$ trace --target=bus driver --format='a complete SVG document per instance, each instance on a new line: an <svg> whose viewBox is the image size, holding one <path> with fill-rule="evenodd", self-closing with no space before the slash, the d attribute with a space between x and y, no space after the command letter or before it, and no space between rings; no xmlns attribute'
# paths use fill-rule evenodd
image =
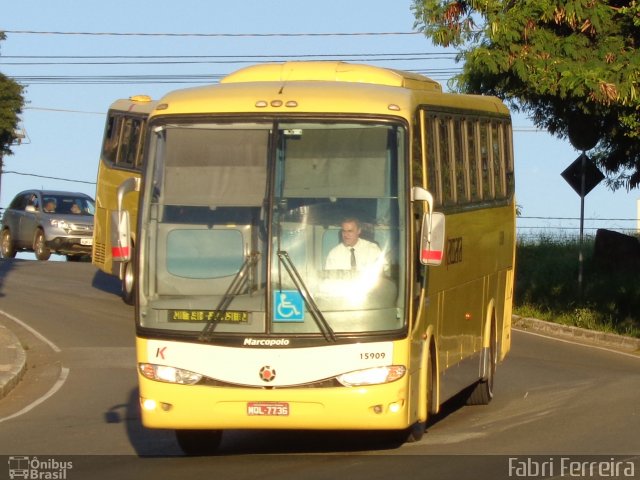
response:
<svg viewBox="0 0 640 480"><path fill-rule="evenodd" d="M360 238L361 232L360 222L354 218L347 218L341 222L341 237L342 241L330 251L327 257L325 268L327 270L347 270L356 271L369 270L372 266L376 271L381 271L386 267L383 253L377 244L364 239Z"/></svg>

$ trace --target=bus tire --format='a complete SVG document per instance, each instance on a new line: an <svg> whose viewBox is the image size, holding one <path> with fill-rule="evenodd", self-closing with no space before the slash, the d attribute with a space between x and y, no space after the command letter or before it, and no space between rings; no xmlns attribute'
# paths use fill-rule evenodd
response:
<svg viewBox="0 0 640 480"><path fill-rule="evenodd" d="M130 261L124 264L123 269L123 273L121 295L123 301L128 305L133 305L135 300L135 273L134 262Z"/></svg>
<svg viewBox="0 0 640 480"><path fill-rule="evenodd" d="M408 428L406 435L406 440L405 438L406 443L414 443L420 441L424 435L426 428L426 423L418 421Z"/></svg>
<svg viewBox="0 0 640 480"><path fill-rule="evenodd" d="M493 397L494 393L494 381L496 368L497 348L495 325L492 324L491 328L488 354L490 355L488 371L485 378L480 380L473 386L470 394L467 400L467 405L485 405L489 404Z"/></svg>
<svg viewBox="0 0 640 480"><path fill-rule="evenodd" d="M176 430L175 433L178 444L184 453L188 456L203 456L215 454L218 449L222 439L222 430Z"/></svg>

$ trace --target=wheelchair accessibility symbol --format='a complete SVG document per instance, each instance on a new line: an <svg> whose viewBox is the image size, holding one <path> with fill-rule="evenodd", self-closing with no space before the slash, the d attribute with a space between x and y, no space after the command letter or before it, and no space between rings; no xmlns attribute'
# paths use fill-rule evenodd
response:
<svg viewBox="0 0 640 480"><path fill-rule="evenodd" d="M278 290L274 292L274 321L279 322L304 322L304 304L302 296L297 290Z"/></svg>

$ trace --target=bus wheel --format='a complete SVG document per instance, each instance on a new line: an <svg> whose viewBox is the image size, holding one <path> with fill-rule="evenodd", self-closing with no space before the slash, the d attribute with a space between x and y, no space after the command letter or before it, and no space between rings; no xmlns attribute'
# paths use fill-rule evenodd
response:
<svg viewBox="0 0 640 480"><path fill-rule="evenodd" d="M33 248L35 255L38 260L44 261L49 260L51 253L50 249L46 245L45 237L44 233L40 228L36 232L34 239Z"/></svg>
<svg viewBox="0 0 640 480"><path fill-rule="evenodd" d="M417 442L421 440L425 432L426 428L426 422L417 422L410 426L406 434L406 443L412 443Z"/></svg>
<svg viewBox="0 0 640 480"><path fill-rule="evenodd" d="M492 324L489 349L488 354L490 355L488 371L485 378L477 382L473 388L470 395L467 400L467 405L485 405L489 404L494 394L494 382L496 366L497 349L495 328Z"/></svg>
<svg viewBox="0 0 640 480"><path fill-rule="evenodd" d="M215 454L221 442L222 436L222 430L176 430L175 432L177 441L180 447L187 456L202 456Z"/></svg>
<svg viewBox="0 0 640 480"><path fill-rule="evenodd" d="M124 269L122 281L122 288L121 295L124 302L129 305L133 305L135 296L135 270L133 262L129 261L124 264Z"/></svg>

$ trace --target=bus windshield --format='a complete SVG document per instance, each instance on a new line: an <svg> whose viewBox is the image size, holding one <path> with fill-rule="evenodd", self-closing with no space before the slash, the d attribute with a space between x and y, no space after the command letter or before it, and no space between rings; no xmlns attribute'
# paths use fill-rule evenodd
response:
<svg viewBox="0 0 640 480"><path fill-rule="evenodd" d="M312 335L333 339L340 335L395 333L405 328L405 284L406 212L399 205L406 205L406 130L399 124L368 121L290 121L206 123L200 120L194 122L154 124L142 210L140 327L167 330L208 340L220 335Z"/></svg>

